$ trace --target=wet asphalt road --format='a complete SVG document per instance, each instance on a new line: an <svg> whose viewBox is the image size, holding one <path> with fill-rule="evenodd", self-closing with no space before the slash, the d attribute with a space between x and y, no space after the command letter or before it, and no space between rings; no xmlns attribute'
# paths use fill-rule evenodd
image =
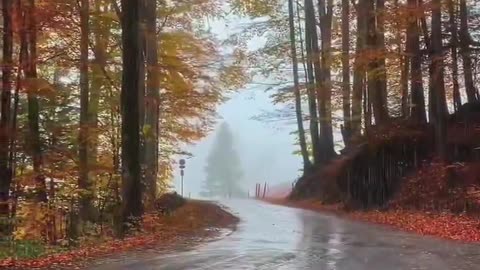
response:
<svg viewBox="0 0 480 270"><path fill-rule="evenodd" d="M292 270L296 269L333 270L405 270L409 269L454 270L480 269L480 245L473 245L441 240L394 231L378 226L344 220L337 217L304 210L272 205L255 201L240 200L220 202L242 219L236 231L218 240L193 247L185 247L175 252L165 252L147 251L109 260L88 269L95 270L131 269L136 270L158 269L171 270L204 269L216 270L233 269L243 270L258 269Z"/></svg>

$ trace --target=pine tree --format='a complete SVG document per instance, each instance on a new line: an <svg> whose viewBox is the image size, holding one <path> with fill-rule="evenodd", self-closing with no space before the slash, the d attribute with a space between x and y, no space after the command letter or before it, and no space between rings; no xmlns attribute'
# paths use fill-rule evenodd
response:
<svg viewBox="0 0 480 270"><path fill-rule="evenodd" d="M223 123L220 127L215 139L213 146L207 160L207 165L205 168L206 176L205 185L205 189L202 193L202 195L211 197L216 196L234 197L241 196L243 192L239 186L239 181L243 175L241 168L239 156L234 147L234 138L229 126L227 123Z"/></svg>

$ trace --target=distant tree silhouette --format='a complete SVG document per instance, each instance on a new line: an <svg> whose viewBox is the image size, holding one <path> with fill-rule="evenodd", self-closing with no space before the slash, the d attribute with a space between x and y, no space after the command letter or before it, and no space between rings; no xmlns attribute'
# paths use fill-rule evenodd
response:
<svg viewBox="0 0 480 270"><path fill-rule="evenodd" d="M238 184L243 175L238 154L234 147L233 135L228 124L223 122L218 131L213 145L207 160L207 164L205 168L206 177L204 185L204 189L201 194L210 197L214 196L235 197L242 196L243 192Z"/></svg>

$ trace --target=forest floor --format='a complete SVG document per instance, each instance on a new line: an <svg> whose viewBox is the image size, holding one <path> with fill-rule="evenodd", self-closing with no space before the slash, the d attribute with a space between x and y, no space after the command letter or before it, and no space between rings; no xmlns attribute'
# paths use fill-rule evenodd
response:
<svg viewBox="0 0 480 270"><path fill-rule="evenodd" d="M79 269L83 266L87 265L93 261L115 255L120 255L127 252L151 249L166 250L173 249L178 245L199 243L203 241L219 235L222 229L234 230L239 219L220 206L211 202L190 200L183 206L177 210L170 216L166 216L154 214L149 214L145 215L142 225L141 231L122 240L104 238L90 239L76 249L54 253L45 253L44 255L34 259L17 259L11 258L0 260L0 269Z"/></svg>
<svg viewBox="0 0 480 270"><path fill-rule="evenodd" d="M423 235L428 235L450 240L454 240L466 242L480 242L480 218L469 215L448 213L446 212L429 212L413 210L391 209L384 210L352 211L347 211L342 204L326 205L316 200L305 200L293 201L283 198L273 198L265 199L266 202L285 206L305 209L320 212L325 212L337 215L344 218L388 226L392 228Z"/></svg>

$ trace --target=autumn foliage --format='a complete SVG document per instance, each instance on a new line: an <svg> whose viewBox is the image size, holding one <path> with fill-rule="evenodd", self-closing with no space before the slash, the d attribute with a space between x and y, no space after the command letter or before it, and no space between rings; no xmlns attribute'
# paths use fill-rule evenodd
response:
<svg viewBox="0 0 480 270"><path fill-rule="evenodd" d="M14 258L9 258L0 260L0 268L15 269L72 269L87 264L92 259L116 255L129 251L140 249L153 248L160 250L167 250L178 243L188 241L192 244L195 239L201 239L206 236L211 236L223 228L235 226L238 219L217 205L206 202L196 201L189 201L186 205L180 208L171 215L153 214L144 215L142 223L141 230L137 232L133 235L121 240L114 239L112 235L108 235L95 239L89 239L78 248L49 255L43 256L41 258L25 260L18 260Z"/></svg>
<svg viewBox="0 0 480 270"><path fill-rule="evenodd" d="M90 238L129 237L127 222L133 212L137 219L153 210L156 197L170 190L176 155L189 155L183 148L205 137L216 124L216 107L228 99L229 95L248 81L248 76L242 66L241 48L236 48L236 54L227 58L220 49L221 43L214 34L200 26L205 18L218 18L222 16L222 1L132 1L86 0L74 1L4 0L2 4L2 52L0 104L0 250L8 249L6 253L0 252L0 257L16 252L15 247L32 244L41 249L54 250L81 245ZM133 31L128 31L128 27L138 27ZM132 33L138 38L129 38Z"/></svg>

